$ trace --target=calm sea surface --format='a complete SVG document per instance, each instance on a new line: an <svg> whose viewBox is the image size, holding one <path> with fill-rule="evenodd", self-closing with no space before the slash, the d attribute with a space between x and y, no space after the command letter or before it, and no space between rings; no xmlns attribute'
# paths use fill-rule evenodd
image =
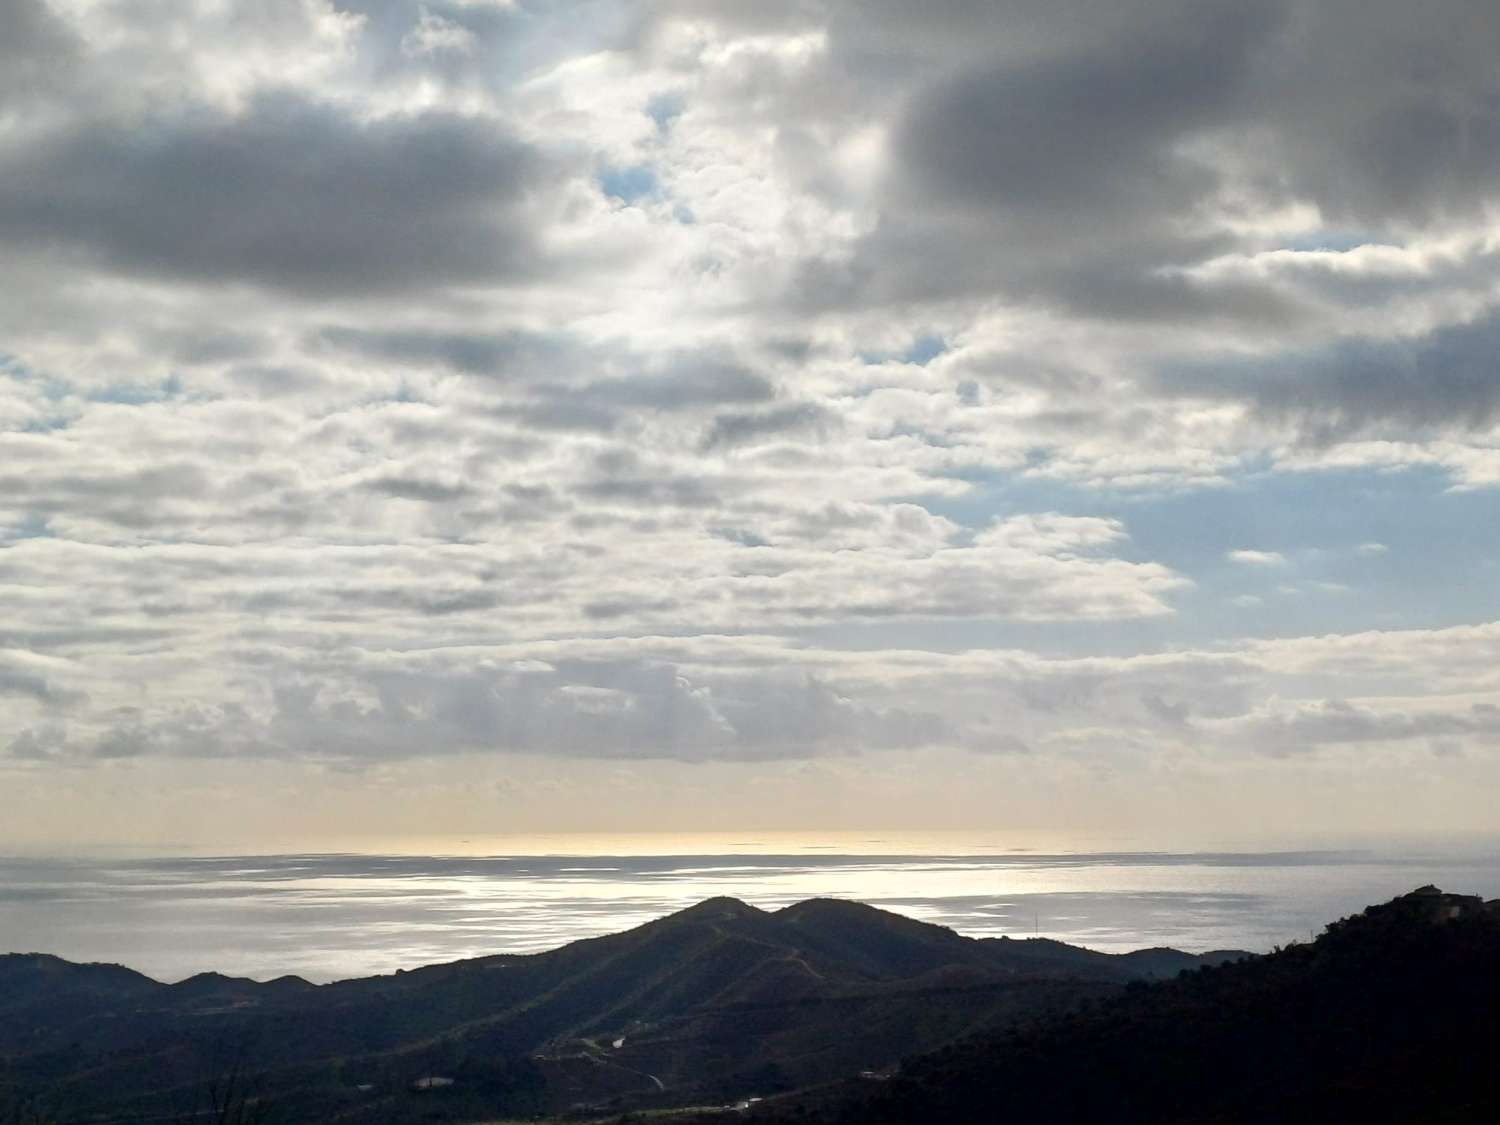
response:
<svg viewBox="0 0 1500 1125"><path fill-rule="evenodd" d="M291 972L321 981L498 952L534 951L635 925L714 895L731 895L768 909L815 896L849 897L977 936L1038 934L1111 952L1162 944L1193 951L1222 948L1262 949L1307 937L1331 919L1431 882L1453 891L1500 897L1500 839L1415 847L1284 850L1027 850L990 839L880 837L815 845L774 839L617 845L618 854L600 854L599 843L508 842L507 854L484 854L483 842L464 841L463 854L302 854L0 858L0 951L43 951L73 959L120 962L167 981L209 969L264 979Z"/></svg>

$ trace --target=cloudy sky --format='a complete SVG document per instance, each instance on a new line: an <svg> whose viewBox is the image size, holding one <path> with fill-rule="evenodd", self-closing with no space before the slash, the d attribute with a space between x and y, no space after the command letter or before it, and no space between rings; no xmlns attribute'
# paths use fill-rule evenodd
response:
<svg viewBox="0 0 1500 1125"><path fill-rule="evenodd" d="M656 0L0 0L0 845L235 843L512 831L962 826L1207 832L1491 827L1500 760L1500 19L1492 0Z"/></svg>

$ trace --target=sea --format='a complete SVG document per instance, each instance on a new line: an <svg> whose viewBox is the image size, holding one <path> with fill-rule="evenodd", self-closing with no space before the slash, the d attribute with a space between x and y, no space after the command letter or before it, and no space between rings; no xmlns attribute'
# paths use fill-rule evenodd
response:
<svg viewBox="0 0 1500 1125"><path fill-rule="evenodd" d="M1109 952L1164 946L1197 952L1218 949L1261 951L1314 937L1327 922L1429 883L1454 892L1500 898L1500 835L1291 847L1199 846L1151 847L1130 838L1050 838L1030 833L946 833L799 835L498 837L276 854L209 854L200 849L106 850L68 856L18 855L0 858L0 952L46 952L73 960L120 963L167 982L209 970L264 980L291 973L316 982L370 975L488 954L534 952L644 923L712 896L731 895L768 911L817 896L853 899L979 937L1046 937Z"/></svg>

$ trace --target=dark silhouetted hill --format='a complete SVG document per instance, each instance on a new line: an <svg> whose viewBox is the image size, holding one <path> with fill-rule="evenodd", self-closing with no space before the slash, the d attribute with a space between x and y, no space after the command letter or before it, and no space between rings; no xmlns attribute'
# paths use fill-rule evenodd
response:
<svg viewBox="0 0 1500 1125"><path fill-rule="evenodd" d="M1136 985L1083 1011L977 1036L907 1063L896 1077L818 1101L790 1099L763 1108L762 1115L845 1125L986 1125L1007 1119L1037 1125L1243 1125L1254 1123L1487 1123L1500 1121L1500 905L1427 887L1329 926L1320 939L1260 957L1200 969L1166 982Z"/></svg>
<svg viewBox="0 0 1500 1125"><path fill-rule="evenodd" d="M174 1113L234 1060L285 1121L469 1120L588 1107L671 1105L768 1095L879 1067L985 1029L1074 1007L1119 991L1127 983L1201 961L1169 950L1113 957L1052 942L969 939L948 930L851 902L813 899L772 913L720 897L639 927L535 955L500 955L318 986L291 977L263 983L206 973L166 986L118 966L78 965L39 955L0 956L0 1084L68 1121L121 1122Z"/></svg>

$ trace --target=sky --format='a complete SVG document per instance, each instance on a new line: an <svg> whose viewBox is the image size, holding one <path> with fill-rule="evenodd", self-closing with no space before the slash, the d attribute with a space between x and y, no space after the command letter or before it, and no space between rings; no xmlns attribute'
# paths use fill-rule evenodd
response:
<svg viewBox="0 0 1500 1125"><path fill-rule="evenodd" d="M655 0L0 0L0 851L103 845L277 848L488 833L968 828L1193 835L1494 830L1500 757L1500 16L1491 0Z"/></svg>

